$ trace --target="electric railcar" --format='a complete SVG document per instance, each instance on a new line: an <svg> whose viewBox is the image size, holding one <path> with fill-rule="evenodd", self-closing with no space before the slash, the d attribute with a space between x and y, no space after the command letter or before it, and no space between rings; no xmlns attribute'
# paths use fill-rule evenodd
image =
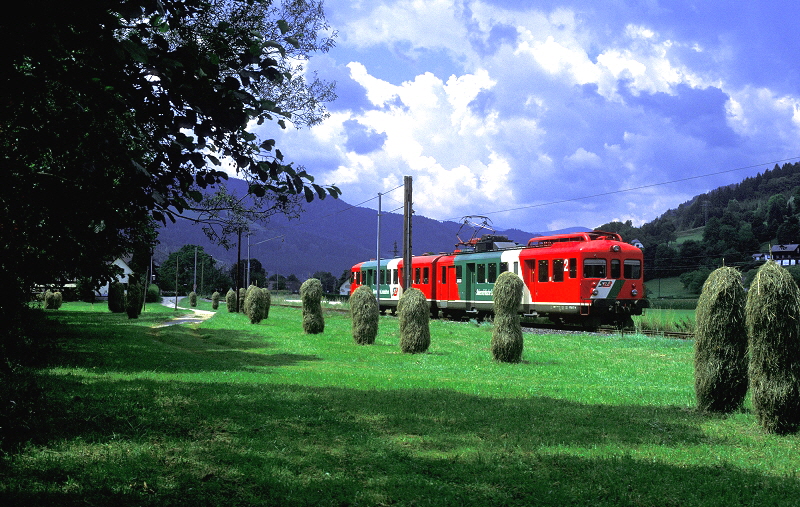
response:
<svg viewBox="0 0 800 507"><path fill-rule="evenodd" d="M493 285L501 272L512 271L524 281L524 288L518 311L523 315L546 317L553 321L595 327L603 324L630 325L632 315L640 315L648 305L643 280L643 255L640 249L623 241L619 234L597 231L537 237L522 245L511 242L504 236L487 235L471 240L467 250L445 254L413 256L411 266L412 287L422 290L431 306L432 315L437 316L440 311L445 317L483 316L492 312ZM394 312L404 289L402 282L405 268L402 258L380 260L380 267L375 260L357 264L351 268L351 293L361 285L369 285L376 294L380 292L379 305L381 310Z"/></svg>

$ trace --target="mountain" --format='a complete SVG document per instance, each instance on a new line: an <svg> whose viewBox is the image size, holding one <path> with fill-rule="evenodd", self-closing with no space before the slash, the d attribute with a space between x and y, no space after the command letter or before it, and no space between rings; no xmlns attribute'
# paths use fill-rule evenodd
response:
<svg viewBox="0 0 800 507"><path fill-rule="evenodd" d="M288 219L282 215L272 217L266 226L261 226L250 236L250 257L258 259L269 273L294 274L303 280L318 271L329 272L337 277L356 263L376 258L377 242L377 210L350 205L343 200L328 198L303 204L304 211L299 219ZM180 218L175 224L169 223L160 229L155 258L156 262L162 262L168 254L187 244L199 245L222 264L231 265L237 261L237 247L227 250L212 243L205 235L201 226ZM415 255L430 252L451 252L454 248L461 223L449 221L439 221L415 215L412 224L412 250ZM381 258L402 256L403 214L382 212L381 221ZM545 234L588 231L588 228L577 227L559 231L541 232L529 232L513 229L496 231L519 243L526 243L530 238ZM231 179L228 183L229 190L241 195L247 187L243 181ZM474 229L465 225L460 234L461 239L468 240ZM242 258L247 259L247 241L242 239Z"/></svg>

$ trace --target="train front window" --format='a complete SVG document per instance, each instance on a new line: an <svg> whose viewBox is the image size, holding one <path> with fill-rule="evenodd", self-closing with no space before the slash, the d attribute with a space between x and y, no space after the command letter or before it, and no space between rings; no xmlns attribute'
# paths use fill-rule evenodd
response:
<svg viewBox="0 0 800 507"><path fill-rule="evenodd" d="M399 282L398 274L399 270L395 269L392 269L392 283L394 284L398 284Z"/></svg>
<svg viewBox="0 0 800 507"><path fill-rule="evenodd" d="M585 259L584 261L583 276L586 278L606 278L606 259Z"/></svg>
<svg viewBox="0 0 800 507"><path fill-rule="evenodd" d="M621 272L621 264L619 259L612 259L611 262L611 278L618 279L620 278Z"/></svg>
<svg viewBox="0 0 800 507"><path fill-rule="evenodd" d="M641 261L634 259L626 259L624 262L624 277L627 279L637 279L641 278Z"/></svg>

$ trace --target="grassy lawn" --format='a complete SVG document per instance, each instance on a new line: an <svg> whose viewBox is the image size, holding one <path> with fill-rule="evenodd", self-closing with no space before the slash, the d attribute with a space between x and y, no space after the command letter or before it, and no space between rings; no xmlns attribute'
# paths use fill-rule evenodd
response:
<svg viewBox="0 0 800 507"><path fill-rule="evenodd" d="M430 352L419 355L400 354L397 319L383 316L376 345L355 346L346 314L328 312L323 335L303 335L299 308L272 307L269 319L253 326L241 315L221 310L205 323L155 328L150 327L172 316L172 309L155 307L136 322L87 305L67 303L57 312L47 312L46 329L63 348L51 365L35 373L44 390L26 437L0 460L0 501L4 505L422 505L486 506L491 505L796 505L800 494L800 436L778 437L762 433L749 409L727 417L699 414L694 409L691 342L627 334L623 336L525 334L524 362L512 365L492 362L489 347L491 325L432 321Z"/></svg>

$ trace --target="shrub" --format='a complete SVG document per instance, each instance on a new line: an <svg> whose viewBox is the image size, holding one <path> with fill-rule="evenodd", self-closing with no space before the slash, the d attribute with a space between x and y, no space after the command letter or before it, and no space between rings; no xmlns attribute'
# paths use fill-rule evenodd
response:
<svg viewBox="0 0 800 507"><path fill-rule="evenodd" d="M226 294L226 304L228 312L233 313L236 311L236 293L233 289L229 289L229 290Z"/></svg>
<svg viewBox="0 0 800 507"><path fill-rule="evenodd" d="M121 313L126 311L125 306L125 294L123 285L117 280L110 283L108 293L108 306L110 311L114 313Z"/></svg>
<svg viewBox="0 0 800 507"><path fill-rule="evenodd" d="M704 283L696 311L694 355L694 377L696 398L699 410L728 413L738 409L743 403L748 386L747 332L745 318L745 305L746 295L741 280L741 274L736 268L722 267L712 272Z"/></svg>
<svg viewBox="0 0 800 507"><path fill-rule="evenodd" d="M260 290L257 286L252 284L246 289L245 293L243 307L243 314L250 316L250 310L249 306L252 299L248 297L254 292Z"/></svg>
<svg viewBox="0 0 800 507"><path fill-rule="evenodd" d="M493 291L494 313L494 325L492 333L491 348L493 358L498 361L516 363L521 361L524 345L521 323L518 311L523 291L523 281L515 273L506 271L500 274L496 281Z"/></svg>
<svg viewBox="0 0 800 507"><path fill-rule="evenodd" d="M243 313L244 313L244 303L246 298L246 294L247 290L244 288L239 288L238 293L238 312Z"/></svg>
<svg viewBox="0 0 800 507"><path fill-rule="evenodd" d="M303 283L300 288L300 292L302 303L303 330L308 334L318 334L324 332L324 319L321 304L321 300L323 292L320 280L315 278L310 278Z"/></svg>
<svg viewBox="0 0 800 507"><path fill-rule="evenodd" d="M154 284L150 284L147 289L146 295L144 300L149 303L161 303L161 295L160 288Z"/></svg>
<svg viewBox="0 0 800 507"><path fill-rule="evenodd" d="M263 318L266 319L269 317L269 313L271 304L271 292L266 287L261 289L264 292L265 296L265 304Z"/></svg>
<svg viewBox="0 0 800 507"><path fill-rule="evenodd" d="M378 332L379 318L379 308L374 293L370 287L363 285L357 288L350 297L349 302L352 321L352 331L355 342L360 345L369 345L374 343Z"/></svg>
<svg viewBox="0 0 800 507"><path fill-rule="evenodd" d="M217 290L212 295L212 308L213 310L217 310L219 306L220 294Z"/></svg>
<svg viewBox="0 0 800 507"><path fill-rule="evenodd" d="M125 310L129 319L136 319L141 314L143 299L143 287L131 276L129 279L128 289L124 299L125 303Z"/></svg>
<svg viewBox="0 0 800 507"><path fill-rule="evenodd" d="M264 290L261 289L256 286L250 286L247 291L245 306L245 311L252 324L257 324L265 318L267 302L267 296Z"/></svg>
<svg viewBox="0 0 800 507"><path fill-rule="evenodd" d="M749 373L753 407L760 424L770 433L785 434L797 432L800 421L800 330L798 322L800 318L800 289L786 270L771 261L764 264L758 271L749 288L746 304L746 323L750 339L749 348L750 354Z"/></svg>
<svg viewBox="0 0 800 507"><path fill-rule="evenodd" d="M196 307L197 305L197 296L196 292L193 291L188 294L190 305L192 307Z"/></svg>
<svg viewBox="0 0 800 507"><path fill-rule="evenodd" d="M82 277L78 279L76 286L76 290L78 299L85 302L94 303L96 298L95 289L97 284L89 277Z"/></svg>
<svg viewBox="0 0 800 507"><path fill-rule="evenodd" d="M425 353L430 345L430 331L429 327L430 311L430 306L423 293L418 289L412 288L405 291L398 302L398 307L400 335L400 345L402 353Z"/></svg>

